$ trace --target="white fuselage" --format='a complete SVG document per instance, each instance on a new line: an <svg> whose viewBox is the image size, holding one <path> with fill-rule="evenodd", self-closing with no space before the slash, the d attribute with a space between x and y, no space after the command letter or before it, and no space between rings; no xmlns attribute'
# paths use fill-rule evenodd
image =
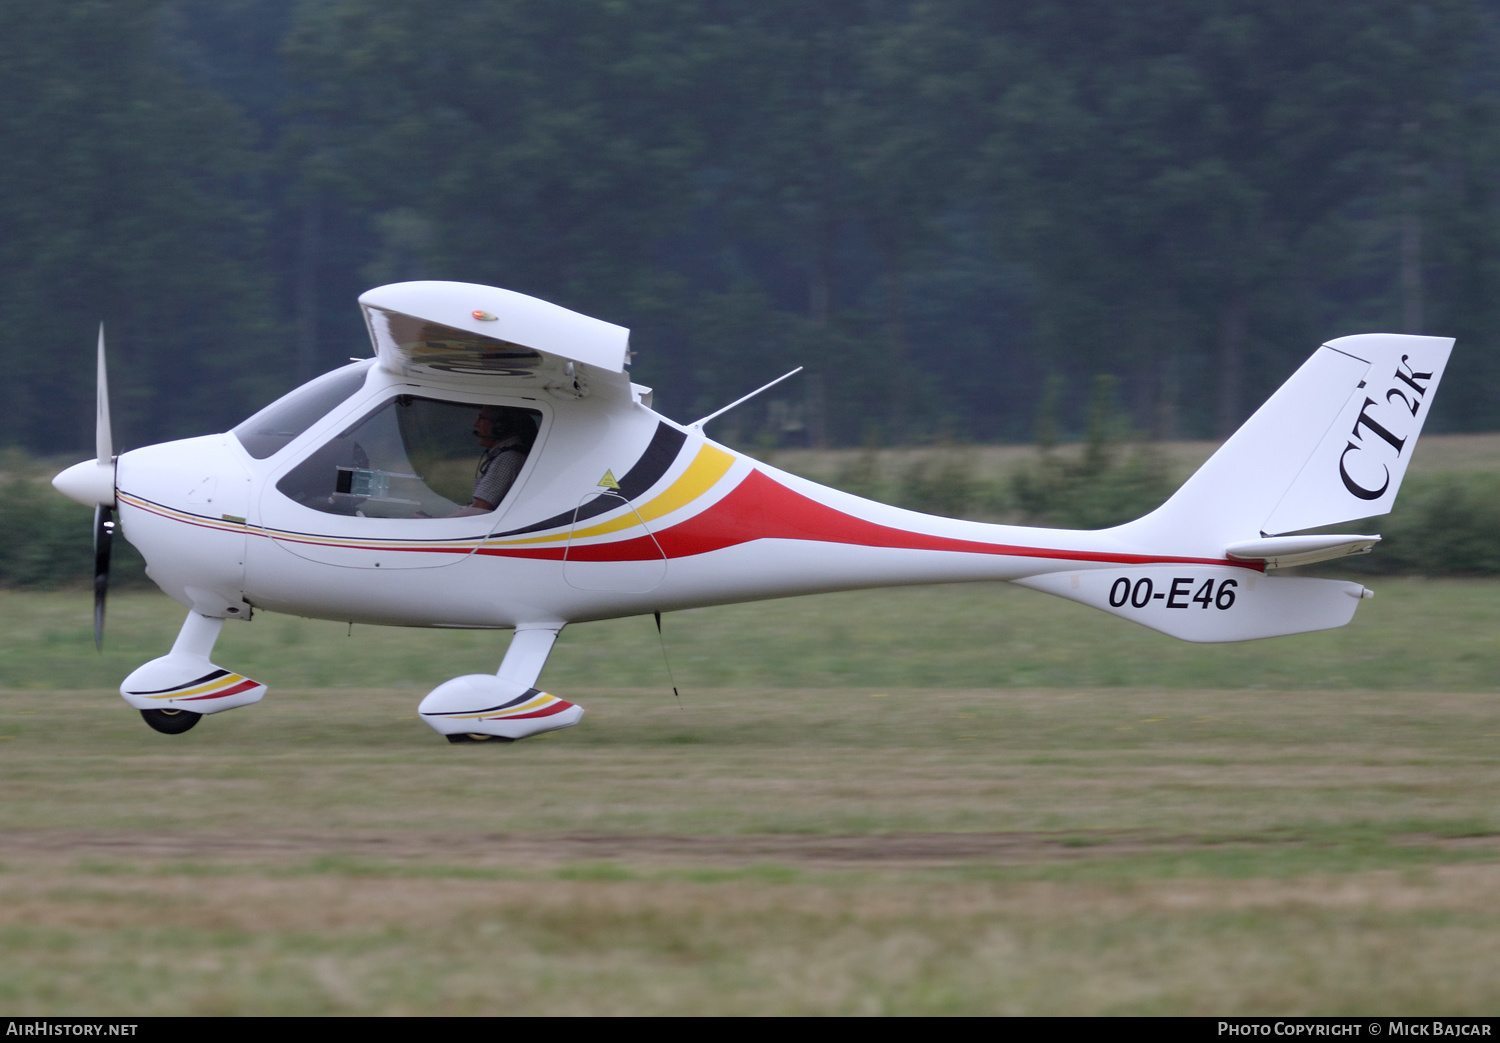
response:
<svg viewBox="0 0 1500 1043"><path fill-rule="evenodd" d="M119 457L116 478L123 533L145 556L150 576L171 596L205 615L246 618L254 608L318 618L411 626L492 627L571 622L825 591L920 583L1018 579L1042 573L1168 560L1126 542L1118 531L1082 532L993 525L928 516L860 499L760 464L660 416L636 400L616 402L625 385L600 384L588 398L541 393L476 395L471 385L405 378L369 364L363 387L273 454L256 460L234 434L213 435L134 450ZM326 514L294 502L276 488L283 476L370 410L402 393L439 396L449 401L522 407L542 415L536 442L505 502L492 514L413 519Z"/></svg>

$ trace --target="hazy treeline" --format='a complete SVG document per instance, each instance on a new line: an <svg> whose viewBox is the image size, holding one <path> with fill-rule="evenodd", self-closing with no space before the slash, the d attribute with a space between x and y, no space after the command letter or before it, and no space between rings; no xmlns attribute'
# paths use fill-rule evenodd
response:
<svg viewBox="0 0 1500 1043"><path fill-rule="evenodd" d="M1106 373L1136 429L1168 437L1209 437L1233 427L1323 339L1378 328L1459 336L1433 428L1483 429L1500 425L1494 329L1500 328L1500 7L1492 0L1290 2L979 0L755 0L39 0L0 7L0 346L0 443L51 453L91 445L94 324L109 320L118 445L221 429L297 382L368 349L354 297L385 280L447 278L506 285L634 328L635 379L657 386L662 410L687 421L799 363L809 372L717 424L721 436L771 444L1030 439L1041 415L1064 437L1084 431L1089 389Z"/></svg>

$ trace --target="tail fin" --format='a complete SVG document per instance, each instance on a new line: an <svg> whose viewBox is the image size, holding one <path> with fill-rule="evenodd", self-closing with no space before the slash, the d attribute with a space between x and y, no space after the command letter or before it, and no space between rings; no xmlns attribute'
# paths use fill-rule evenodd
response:
<svg viewBox="0 0 1500 1043"><path fill-rule="evenodd" d="M1339 338L1323 345L1160 509L1115 531L1124 538L1178 554L1223 556L1230 546L1286 533L1384 514L1392 507L1451 350L1453 339L1389 334L1369 334Z"/></svg>

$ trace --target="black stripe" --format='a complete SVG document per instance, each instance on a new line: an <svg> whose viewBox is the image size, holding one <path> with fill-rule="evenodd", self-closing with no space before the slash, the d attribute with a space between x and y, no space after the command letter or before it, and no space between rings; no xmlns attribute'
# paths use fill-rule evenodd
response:
<svg viewBox="0 0 1500 1043"><path fill-rule="evenodd" d="M565 512L526 527L495 534L489 538L509 537L572 524L605 513L619 506L618 499L632 500L654 486L674 463L686 439L684 433L664 423L660 423L644 454L619 481L619 491L607 490L574 510Z"/></svg>
<svg viewBox="0 0 1500 1043"><path fill-rule="evenodd" d="M127 694L136 695L144 695L161 694L195 686L228 674L226 669L218 669L195 680L160 690L138 692L134 691Z"/></svg>
<svg viewBox="0 0 1500 1043"><path fill-rule="evenodd" d="M538 689L530 688L520 696L505 703L487 708L475 710L428 712L424 712L423 715L430 716L446 716L457 713L470 714L488 713L504 709L521 703L537 695L542 694Z"/></svg>

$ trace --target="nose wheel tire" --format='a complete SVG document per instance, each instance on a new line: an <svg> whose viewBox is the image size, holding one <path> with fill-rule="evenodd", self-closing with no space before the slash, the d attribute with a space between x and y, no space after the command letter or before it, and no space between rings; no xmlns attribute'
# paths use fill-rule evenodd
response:
<svg viewBox="0 0 1500 1043"><path fill-rule="evenodd" d="M193 728L199 721L203 715L195 712L178 709L144 709L139 712L147 725L158 732L166 734L181 734Z"/></svg>
<svg viewBox="0 0 1500 1043"><path fill-rule="evenodd" d="M447 736L449 742L454 744L487 742L510 743L516 741L510 738L484 733L455 733Z"/></svg>

